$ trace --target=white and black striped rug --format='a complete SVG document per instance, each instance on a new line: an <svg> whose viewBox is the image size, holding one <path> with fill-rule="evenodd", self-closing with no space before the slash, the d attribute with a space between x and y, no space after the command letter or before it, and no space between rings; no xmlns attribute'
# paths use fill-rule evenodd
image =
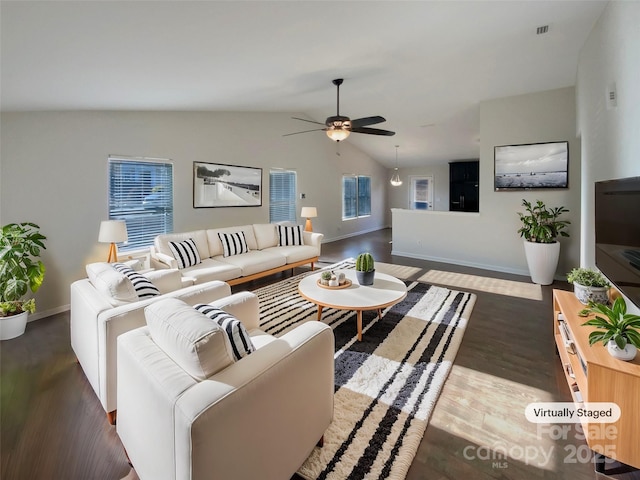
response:
<svg viewBox="0 0 640 480"><path fill-rule="evenodd" d="M382 320L378 320L375 312L363 312L363 342L357 342L356 313L325 308L322 319L334 329L336 347L335 360L335 402L333 422L325 434L323 447L315 449L298 473L306 479L404 479L422 438L435 403L450 370L476 299L475 295L418 282L408 282L408 295L403 301L384 311ZM278 337L303 322L316 319L317 307L299 296L296 287L305 273L255 291L260 300L262 329ZM347 260L326 269L353 268L353 260Z"/></svg>

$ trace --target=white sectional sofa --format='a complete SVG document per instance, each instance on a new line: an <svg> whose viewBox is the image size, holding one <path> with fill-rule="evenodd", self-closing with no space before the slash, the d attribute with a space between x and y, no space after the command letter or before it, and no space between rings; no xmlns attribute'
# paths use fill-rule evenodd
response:
<svg viewBox="0 0 640 480"><path fill-rule="evenodd" d="M169 242L183 242L193 238L201 261L195 265L180 269L183 276L193 278L196 284L213 280L221 280L233 285L310 263L312 270L320 255L323 234L301 230L303 245L280 246L278 232L279 224L255 224L233 227L211 229L161 235L155 238L154 245L151 250L151 260L153 268L178 268L179 264L170 247ZM218 234L228 234L243 232L249 252L245 253L225 256L222 242Z"/></svg>
<svg viewBox="0 0 640 480"><path fill-rule="evenodd" d="M78 361L107 414L110 423L115 423L117 373L116 364L117 337L124 332L146 325L144 314L144 308L154 302L171 297L180 299L190 304L207 303L231 295L231 289L227 283L220 281L203 282L195 285L193 279L184 277L175 269L148 272L144 274L159 291L159 295L143 299L138 298L131 281L107 263L95 263L86 266L88 278L75 281L70 288L71 305L70 314L70 331L71 345Z"/></svg>
<svg viewBox="0 0 640 480"><path fill-rule="evenodd" d="M211 303L239 320L247 330L256 351L234 362L224 335L214 322L184 303L169 298L146 307L147 326L122 334L118 340L118 414L117 431L137 475L142 480L256 479L273 480L289 479L309 455L332 421L334 380L334 337L330 326L312 320L275 339L259 329L258 297L249 292L241 292ZM163 328L170 322L172 329Z"/></svg>

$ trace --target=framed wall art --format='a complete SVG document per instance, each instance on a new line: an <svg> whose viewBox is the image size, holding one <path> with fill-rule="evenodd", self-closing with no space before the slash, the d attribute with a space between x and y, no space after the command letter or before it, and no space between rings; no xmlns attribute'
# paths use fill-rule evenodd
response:
<svg viewBox="0 0 640 480"><path fill-rule="evenodd" d="M262 168L237 166L202 162L193 162L193 208L240 207L257 207L262 205Z"/></svg>
<svg viewBox="0 0 640 480"><path fill-rule="evenodd" d="M568 188L568 174L569 146L567 141L530 144L499 146L494 147L494 183L495 191Z"/></svg>

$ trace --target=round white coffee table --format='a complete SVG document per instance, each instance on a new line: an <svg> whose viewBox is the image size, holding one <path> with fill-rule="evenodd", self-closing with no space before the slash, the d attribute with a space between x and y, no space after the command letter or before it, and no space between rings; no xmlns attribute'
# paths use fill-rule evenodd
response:
<svg viewBox="0 0 640 480"><path fill-rule="evenodd" d="M355 270L339 270L353 283L349 287L338 289L324 288L316 284L321 274L310 275L304 278L298 285L298 290L301 296L318 306L318 320L320 320L324 306L341 310L352 310L357 312L357 326L358 340L362 341L362 312L366 310L377 310L380 318L383 309L399 302L406 297L407 289L404 282L390 275L376 272L373 285L363 286L358 284Z"/></svg>

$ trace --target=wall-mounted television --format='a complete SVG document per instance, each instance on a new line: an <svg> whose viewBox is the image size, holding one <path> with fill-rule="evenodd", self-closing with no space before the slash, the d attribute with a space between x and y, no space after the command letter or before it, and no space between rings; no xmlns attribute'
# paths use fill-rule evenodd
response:
<svg viewBox="0 0 640 480"><path fill-rule="evenodd" d="M595 259L597 268L628 298L640 308L640 177L632 177L623 179L595 182Z"/></svg>
<svg viewBox="0 0 640 480"><path fill-rule="evenodd" d="M567 141L529 144L494 146L494 185L495 191L568 188L569 145Z"/></svg>

